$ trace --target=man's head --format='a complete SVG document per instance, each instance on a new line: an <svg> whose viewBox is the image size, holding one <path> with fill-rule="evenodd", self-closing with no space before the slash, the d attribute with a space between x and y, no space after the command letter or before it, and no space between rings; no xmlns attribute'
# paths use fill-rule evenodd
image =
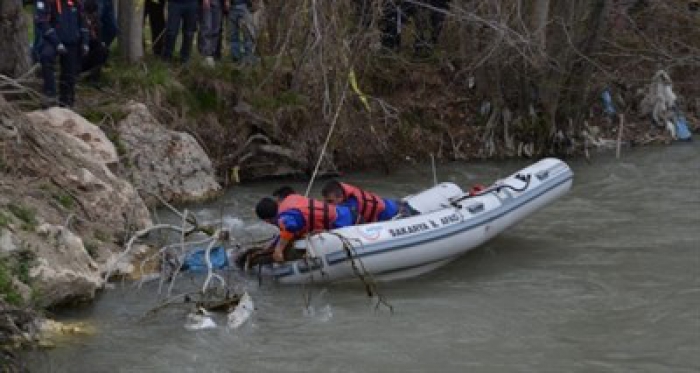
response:
<svg viewBox="0 0 700 373"><path fill-rule="evenodd" d="M345 195L342 187L340 183L335 180L331 180L324 185L322 189L322 194L324 202L332 204L338 204L342 203L345 199Z"/></svg>
<svg viewBox="0 0 700 373"><path fill-rule="evenodd" d="M256 214L260 219L269 223L273 224L278 212L278 203L271 198L265 197L260 200L256 206L255 210Z"/></svg>
<svg viewBox="0 0 700 373"><path fill-rule="evenodd" d="M295 190L292 187L288 186L282 186L276 190L272 193L273 197L279 202L283 200L288 196L292 194L296 194Z"/></svg>

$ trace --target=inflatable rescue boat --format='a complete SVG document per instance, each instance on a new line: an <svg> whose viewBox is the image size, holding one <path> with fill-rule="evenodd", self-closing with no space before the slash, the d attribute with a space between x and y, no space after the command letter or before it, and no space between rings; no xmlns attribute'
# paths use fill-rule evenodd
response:
<svg viewBox="0 0 700 373"><path fill-rule="evenodd" d="M418 214L393 220L347 227L311 235L294 243L294 249L307 251L304 259L274 265L270 273L281 283L298 284L335 281L354 277L359 273L365 275L369 273L376 279L386 281L416 276L438 268L479 246L569 191L573 180L573 172L563 161L548 157L480 190L464 191L454 183L442 183L404 199Z"/></svg>

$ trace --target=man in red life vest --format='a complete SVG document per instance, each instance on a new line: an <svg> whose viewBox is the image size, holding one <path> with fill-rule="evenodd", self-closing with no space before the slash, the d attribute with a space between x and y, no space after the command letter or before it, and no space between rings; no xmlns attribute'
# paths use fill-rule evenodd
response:
<svg viewBox="0 0 700 373"><path fill-rule="evenodd" d="M353 213L346 207L333 205L305 197L296 193L289 187L279 188L275 193L275 199L267 197L260 200L255 208L256 214L260 219L277 226L281 233L271 249L273 262L281 262L285 260L285 250L290 242L312 232L345 227L353 224Z"/></svg>
<svg viewBox="0 0 700 373"><path fill-rule="evenodd" d="M349 208L356 216L355 224L370 223L380 221L390 220L398 214L400 209L397 201L383 198L373 193L361 189L352 185L333 180L326 183L322 189L322 194L325 202Z"/></svg>

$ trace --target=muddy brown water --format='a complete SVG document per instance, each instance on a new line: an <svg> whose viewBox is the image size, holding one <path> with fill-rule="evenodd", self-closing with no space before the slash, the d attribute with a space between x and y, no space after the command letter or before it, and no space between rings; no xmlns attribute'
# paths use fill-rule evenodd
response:
<svg viewBox="0 0 700 373"><path fill-rule="evenodd" d="M95 323L100 331L94 337L75 339L56 349L29 354L32 371L46 372L574 372L700 372L700 143L625 150L620 161L610 154L594 154L592 166L580 159L569 161L577 176L571 193L500 236L445 267L418 278L380 285L380 289L396 310L393 315L383 310L376 311L357 282L308 289L240 280L240 286L249 290L257 306L253 321L234 331L218 329L193 332L185 331L183 310L170 310L144 322L136 322L155 302L154 285L137 291L128 285L104 292L91 307L62 314L61 318ZM219 202L191 207L205 218L215 219L223 213L228 220L253 224L252 208L256 200L278 186L271 182L232 188ZM429 166L407 166L390 175L352 174L345 178L385 195L400 196L430 185L432 177ZM438 167L439 179L453 181L465 186L505 176L530 162L499 162L455 163ZM247 230L258 235L266 229L257 223ZM304 309L304 293L311 294L311 307Z"/></svg>

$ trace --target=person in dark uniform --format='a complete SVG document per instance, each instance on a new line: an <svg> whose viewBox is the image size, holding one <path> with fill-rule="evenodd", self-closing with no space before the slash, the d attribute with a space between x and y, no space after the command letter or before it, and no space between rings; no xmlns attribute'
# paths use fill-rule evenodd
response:
<svg viewBox="0 0 700 373"><path fill-rule="evenodd" d="M43 92L48 100L44 105L53 106L56 101L56 89L55 68L57 57L60 62L59 98L58 102L61 106L70 107L74 105L76 76L80 68L81 56L87 54L89 50L89 38L82 7L78 0L37 0L35 10L35 25L39 35L37 49L41 66L43 81Z"/></svg>
<svg viewBox="0 0 700 373"><path fill-rule="evenodd" d="M449 6L450 0L426 0L422 3L412 2L401 0L390 0L385 2L382 11L382 16L379 23L381 34L381 38L382 46L387 49L397 51L401 48L401 37L403 27L410 19L414 19L414 26L416 30L416 34L414 46L414 50L417 55L429 55L432 51L438 39L442 29Z"/></svg>
<svg viewBox="0 0 700 373"><path fill-rule="evenodd" d="M408 19L415 13L416 8L413 3L404 2L403 0L391 0L383 2L383 5L379 25L381 36L381 43L383 47L389 50L398 51L401 47L401 36L403 25L407 23Z"/></svg>
<svg viewBox="0 0 700 373"><path fill-rule="evenodd" d="M166 32L166 43L163 58L168 61L172 60L174 50L178 34L182 25L183 34L180 52L180 60L183 64L189 61L195 33L197 26L198 4L198 0L168 0L168 4Z"/></svg>
<svg viewBox="0 0 700 373"><path fill-rule="evenodd" d="M113 0L97 0L100 29L100 40L106 48L110 48L113 42L119 33L119 29L115 13Z"/></svg>
<svg viewBox="0 0 700 373"><path fill-rule="evenodd" d="M165 32L165 10L166 0L146 0L144 8L144 20L148 19L151 31L152 51L156 56L162 56L166 37Z"/></svg>
<svg viewBox="0 0 700 373"><path fill-rule="evenodd" d="M85 19L89 37L89 52L82 58L81 65L81 72L88 72L88 80L94 83L98 82L100 78L102 68L108 59L109 51L103 40L102 35L104 30L104 26L101 21L99 4L97 0L85 0L84 5Z"/></svg>
<svg viewBox="0 0 700 373"><path fill-rule="evenodd" d="M430 0L425 3L429 6L418 9L416 9L414 17L417 36L414 45L414 50L417 55L422 56L426 56L431 55L441 33L449 6L449 0Z"/></svg>

